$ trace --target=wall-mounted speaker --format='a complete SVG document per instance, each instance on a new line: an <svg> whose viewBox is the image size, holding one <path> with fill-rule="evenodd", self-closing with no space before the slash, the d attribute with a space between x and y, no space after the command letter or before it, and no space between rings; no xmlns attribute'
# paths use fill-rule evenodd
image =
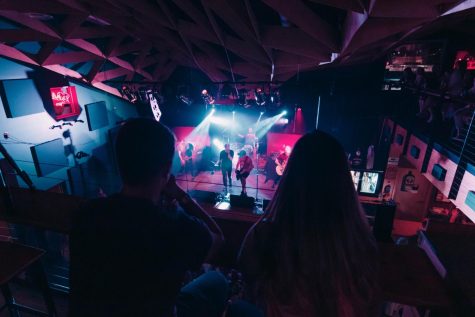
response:
<svg viewBox="0 0 475 317"><path fill-rule="evenodd" d="M434 177L438 180L440 181L444 181L445 180L446 172L448 171L439 164L435 164L433 167L431 174Z"/></svg>
<svg viewBox="0 0 475 317"><path fill-rule="evenodd" d="M417 146L413 145L410 150L410 154L413 158L418 159L420 155L420 150Z"/></svg>

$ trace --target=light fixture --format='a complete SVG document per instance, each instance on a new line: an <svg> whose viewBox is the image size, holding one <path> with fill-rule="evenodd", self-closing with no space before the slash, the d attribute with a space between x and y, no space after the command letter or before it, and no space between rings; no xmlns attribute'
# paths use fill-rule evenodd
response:
<svg viewBox="0 0 475 317"><path fill-rule="evenodd" d="M129 86L123 85L121 88L121 92L122 96L127 98L131 103L134 103L138 100L136 92L132 91Z"/></svg>
<svg viewBox="0 0 475 317"><path fill-rule="evenodd" d="M266 103L266 97L262 88L261 87L257 87L255 91L255 96L256 104L259 106L264 106Z"/></svg>
<svg viewBox="0 0 475 317"><path fill-rule="evenodd" d="M205 104L210 105L214 104L215 102L214 98L210 95L206 89L203 89L201 93L201 95L205 103Z"/></svg>

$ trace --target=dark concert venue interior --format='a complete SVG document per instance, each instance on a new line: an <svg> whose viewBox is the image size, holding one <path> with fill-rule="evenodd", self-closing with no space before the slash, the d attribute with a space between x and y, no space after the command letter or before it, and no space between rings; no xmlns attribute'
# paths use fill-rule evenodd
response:
<svg viewBox="0 0 475 317"><path fill-rule="evenodd" d="M361 317L430 317L475 316L475 0L0 0L0 316L28 316L287 317L310 316Z"/></svg>

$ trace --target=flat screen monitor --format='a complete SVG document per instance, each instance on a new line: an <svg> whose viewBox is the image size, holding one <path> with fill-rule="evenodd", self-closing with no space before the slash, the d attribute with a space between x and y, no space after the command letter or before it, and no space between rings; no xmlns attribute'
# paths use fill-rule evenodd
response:
<svg viewBox="0 0 475 317"><path fill-rule="evenodd" d="M363 173L361 180L360 194L377 195L378 193L381 175L379 172L363 172Z"/></svg>
<svg viewBox="0 0 475 317"><path fill-rule="evenodd" d="M69 166L68 161L65 155L63 141L59 138L47 142L30 147L31 152L37 175L37 176L41 177L49 174L56 171Z"/></svg>
<svg viewBox="0 0 475 317"><path fill-rule="evenodd" d="M108 113L107 110L106 105L104 101L99 101L101 102L97 102L85 105L86 112L89 130L93 131L109 125Z"/></svg>

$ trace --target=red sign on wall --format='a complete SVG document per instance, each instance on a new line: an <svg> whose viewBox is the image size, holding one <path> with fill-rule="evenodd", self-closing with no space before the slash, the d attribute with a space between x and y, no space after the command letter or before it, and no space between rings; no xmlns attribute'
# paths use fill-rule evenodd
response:
<svg viewBox="0 0 475 317"><path fill-rule="evenodd" d="M54 108L55 118L57 120L79 115L81 111L78 101L75 86L64 86L62 87L56 87L50 88L51 96Z"/></svg>

